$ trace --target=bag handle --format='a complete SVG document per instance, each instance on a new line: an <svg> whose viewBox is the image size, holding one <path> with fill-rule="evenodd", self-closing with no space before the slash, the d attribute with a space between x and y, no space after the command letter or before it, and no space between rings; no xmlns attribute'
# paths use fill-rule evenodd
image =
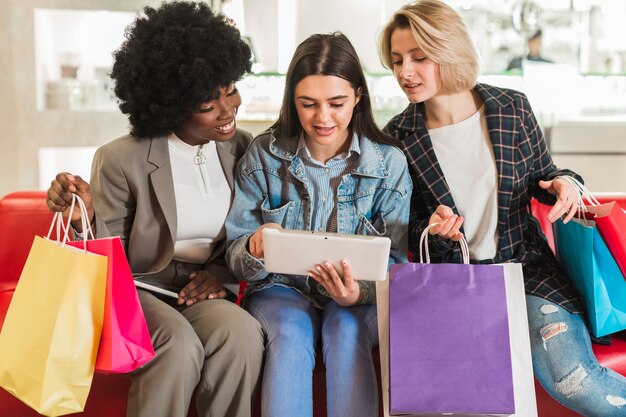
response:
<svg viewBox="0 0 626 417"><path fill-rule="evenodd" d="M82 235L84 241L89 240L93 240L95 239L91 225L92 224L88 221L89 217L87 209L85 204L81 197L80 198L77 194L73 194L78 204L79 208L81 212L81 224L83 232ZM69 241L69 222L68 222L65 230L67 235L67 241Z"/></svg>
<svg viewBox="0 0 626 417"><path fill-rule="evenodd" d="M81 214L81 224L83 232L83 248L86 252L86 242L89 238L94 239L94 235L90 224L87 220L88 214L84 201L76 194L72 194L72 201L70 208L69 214L67 218L67 222L63 222L63 216L62 212L56 212L54 216L46 238L49 239L55 226L56 226L57 242L60 242L62 247L70 240L69 233L71 226L71 219L76 206L77 204Z"/></svg>
<svg viewBox="0 0 626 417"><path fill-rule="evenodd" d="M429 251L428 246L428 240L429 230L433 227L441 223L434 223L427 226L422 233L420 237L419 247L420 259L420 263L425 263L422 256L423 252L425 255L426 263L430 263ZM469 249L468 244L464 236L459 240L459 242L462 255L463 264L469 264L470 262Z"/></svg>
<svg viewBox="0 0 626 417"><path fill-rule="evenodd" d="M67 219L67 225L64 224L62 212L56 212L54 215L46 238L50 239L52 232L56 225L56 233L57 239L56 241L61 243L64 245L67 234L68 236L67 230L70 226L71 219L75 208L75 201L73 197L71 202L70 208Z"/></svg>
<svg viewBox="0 0 626 417"><path fill-rule="evenodd" d="M576 178L569 176L558 176L557 178L561 179L567 182L574 187L578 194L577 199L579 212L582 211L587 211L587 206L585 203L585 199L589 206L596 206L600 205L599 201L594 197L588 188L578 180Z"/></svg>
<svg viewBox="0 0 626 417"><path fill-rule="evenodd" d="M560 178L566 181L574 187L578 193L578 216L582 218L582 212L588 212L588 206L600 206L601 204L592 194L590 190L583 184L575 178L570 176L560 176L556 178ZM626 209L621 210L626 213ZM588 204L585 204L585 200L586 200Z"/></svg>

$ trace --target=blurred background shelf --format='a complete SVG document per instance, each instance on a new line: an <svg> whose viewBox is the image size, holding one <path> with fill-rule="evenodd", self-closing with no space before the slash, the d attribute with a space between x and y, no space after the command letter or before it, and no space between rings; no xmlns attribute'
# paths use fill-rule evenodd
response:
<svg viewBox="0 0 626 417"><path fill-rule="evenodd" d="M608 171L616 164L624 165L620 153L626 140L626 54L626 2L608 0L449 0L450 4L462 14L474 38L482 60L480 81L525 91L550 142L557 164L573 168L589 179L591 190L626 191L624 180L596 179L597 172ZM67 155L56 156L54 168L70 167L72 148L94 148L128 131L128 121L118 110L109 76L113 52L122 41L124 29L145 5L159 6L160 0L1 0L0 5L0 46L4 55L0 65L0 88L3 94L0 106L0 196L14 190L40 188L45 171L40 162L40 149L68 149ZM367 73L376 120L381 126L406 106L407 102L390 72L382 67L376 49L379 29L406 0L261 0L208 0L213 7L233 18L254 49L254 73L237 83L243 99L238 118L239 126L257 135L275 121L281 104L284 85L284 72L295 46L313 32L343 31L355 45ZM524 64L523 71L504 71L509 60L525 53L525 37L539 26L543 32L543 55L557 63L552 65ZM522 8L538 19L534 23L510 19Z"/></svg>

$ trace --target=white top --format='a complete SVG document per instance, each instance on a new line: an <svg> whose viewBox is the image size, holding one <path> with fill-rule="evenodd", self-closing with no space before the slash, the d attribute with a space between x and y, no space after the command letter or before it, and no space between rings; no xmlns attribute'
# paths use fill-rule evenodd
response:
<svg viewBox="0 0 626 417"><path fill-rule="evenodd" d="M232 201L232 192L228 184L218 157L215 142L211 141L205 145L193 146L187 144L173 134L168 139L171 166L175 195L177 214L177 232L174 250L174 259L185 262L201 264L207 261L217 246L217 242L225 237L224 223Z"/></svg>
<svg viewBox="0 0 626 417"><path fill-rule="evenodd" d="M470 258L475 260L490 259L496 255L498 235L497 228L497 173L492 144L490 140L483 106L474 114L467 119L454 124L428 130L434 150L459 213L464 217L463 227L470 251Z"/></svg>

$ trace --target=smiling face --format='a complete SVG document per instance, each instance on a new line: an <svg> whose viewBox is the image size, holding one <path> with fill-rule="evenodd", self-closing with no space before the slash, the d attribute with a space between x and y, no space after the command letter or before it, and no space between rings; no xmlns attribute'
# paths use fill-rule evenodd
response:
<svg viewBox="0 0 626 417"><path fill-rule="evenodd" d="M238 108L242 103L241 97L235 85L234 84L228 87L219 88L219 97L210 101L201 104L197 111L191 114L182 128L174 133L182 140L188 144L195 145L203 144L212 141L224 142L233 138L236 131L236 123L235 118Z"/></svg>
<svg viewBox="0 0 626 417"><path fill-rule="evenodd" d="M390 40L392 69L397 80L410 102L415 103L423 102L435 96L439 93L441 85L437 64L429 58L426 55L419 47L416 42L412 32L409 28L397 28L392 34Z"/></svg>
<svg viewBox="0 0 626 417"><path fill-rule="evenodd" d="M347 80L336 76L318 75L310 75L303 78L296 86L294 94L294 102L297 112L299 121L305 133L305 139L307 147L314 157L321 161L334 156L346 150L349 146L349 127L355 107L360 100L360 96Z"/></svg>

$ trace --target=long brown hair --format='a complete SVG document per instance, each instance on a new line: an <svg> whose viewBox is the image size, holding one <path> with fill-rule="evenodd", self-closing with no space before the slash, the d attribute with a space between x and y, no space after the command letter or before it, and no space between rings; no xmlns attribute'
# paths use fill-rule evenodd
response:
<svg viewBox="0 0 626 417"><path fill-rule="evenodd" d="M295 105L295 88L301 80L310 75L320 75L337 76L349 82L356 92L360 90L361 98L355 108L350 125L353 132L380 143L395 144L394 140L379 129L374 121L368 87L365 76L356 51L346 36L339 32L328 34L313 34L297 47L287 70L283 101L278 120L272 127L277 135L288 137L294 137L300 134L302 130Z"/></svg>

